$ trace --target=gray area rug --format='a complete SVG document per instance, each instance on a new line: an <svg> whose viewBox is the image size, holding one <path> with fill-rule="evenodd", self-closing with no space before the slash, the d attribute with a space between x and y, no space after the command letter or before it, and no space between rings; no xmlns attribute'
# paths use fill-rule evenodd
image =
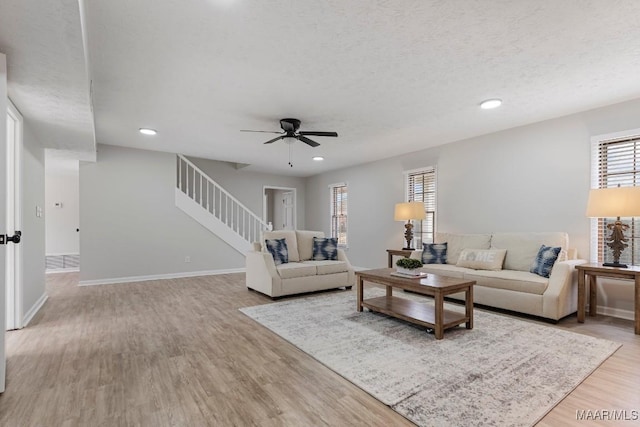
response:
<svg viewBox="0 0 640 427"><path fill-rule="evenodd" d="M357 313L354 291L336 294L314 296L240 309L243 313L268 328L413 422L421 426L529 426L534 424L558 403L619 348L620 344L496 314L474 310L474 330L466 330L463 326L446 331L443 340L437 340L423 328L379 314L366 311ZM426 304L432 304L432 299L393 290L394 294L407 298L424 300ZM380 288L365 289L365 298L384 294ZM446 304L448 309L463 311L461 306Z"/></svg>

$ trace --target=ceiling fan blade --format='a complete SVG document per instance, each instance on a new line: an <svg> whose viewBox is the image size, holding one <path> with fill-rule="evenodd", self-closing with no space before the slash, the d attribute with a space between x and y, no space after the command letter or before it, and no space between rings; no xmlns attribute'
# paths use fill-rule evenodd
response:
<svg viewBox="0 0 640 427"><path fill-rule="evenodd" d="M278 137L277 137L264 143L265 144L269 144L285 138L285 136L280 136Z"/></svg>
<svg viewBox="0 0 640 427"><path fill-rule="evenodd" d="M320 145L320 144L302 135L299 135L298 139L303 142L307 144L312 147L316 147Z"/></svg>
<svg viewBox="0 0 640 427"><path fill-rule="evenodd" d="M282 134L285 132L269 131L251 130L240 130L240 132L246 132L263 133L269 133L278 134Z"/></svg>
<svg viewBox="0 0 640 427"><path fill-rule="evenodd" d="M338 136L337 132L332 132L312 131L300 131L299 134L302 135L317 136L332 137L336 137Z"/></svg>

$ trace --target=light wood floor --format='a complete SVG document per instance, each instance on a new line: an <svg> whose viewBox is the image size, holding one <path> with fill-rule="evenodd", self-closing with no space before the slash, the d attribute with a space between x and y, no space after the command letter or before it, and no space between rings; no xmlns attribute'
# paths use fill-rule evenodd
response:
<svg viewBox="0 0 640 427"><path fill-rule="evenodd" d="M87 287L77 287L77 273L48 275L47 289L49 300L26 329L7 332L7 390L0 397L0 426L335 426L409 426L413 424L341 377L239 312L237 308L272 302L268 297L246 290L242 274ZM597 424L576 420L576 410L640 410L640 337L634 335L632 322L600 316L578 325L574 316L565 320L556 327L622 342L624 346L541 421L540 426L576 425L584 426Z"/></svg>

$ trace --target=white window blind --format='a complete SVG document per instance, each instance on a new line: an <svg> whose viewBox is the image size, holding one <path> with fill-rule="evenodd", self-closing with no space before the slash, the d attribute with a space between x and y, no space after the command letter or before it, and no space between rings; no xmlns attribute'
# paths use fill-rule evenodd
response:
<svg viewBox="0 0 640 427"><path fill-rule="evenodd" d="M423 169L406 172L407 192L407 197L408 201L418 201L424 203L426 215L426 219L421 221L414 221L414 226L413 230L414 236L414 247L418 249L422 249L422 243L432 243L434 238L435 226L436 204L436 171L435 167L422 168Z"/></svg>
<svg viewBox="0 0 640 427"><path fill-rule="evenodd" d="M636 186L640 186L640 134L632 137L594 141L592 145L592 188L600 188ZM611 233L606 226L615 222L617 218L597 218L592 220L591 241L591 261L598 262L613 262L613 252L606 246L605 241ZM621 218L622 223L630 226L624 235L630 239L626 242L629 246L623 252L619 262L634 265L640 265L640 218Z"/></svg>
<svg viewBox="0 0 640 427"><path fill-rule="evenodd" d="M331 237L337 237L338 245L342 247L347 247L347 233L348 223L347 218L348 192L346 184L336 184L330 186L331 202L330 210L331 212Z"/></svg>

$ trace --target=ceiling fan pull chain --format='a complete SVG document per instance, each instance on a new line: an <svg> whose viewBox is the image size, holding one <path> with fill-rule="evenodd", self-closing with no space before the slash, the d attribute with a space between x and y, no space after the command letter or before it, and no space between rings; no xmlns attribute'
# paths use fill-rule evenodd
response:
<svg viewBox="0 0 640 427"><path fill-rule="evenodd" d="M289 163L288 163L290 167L293 167L292 160L292 150L293 144L289 144Z"/></svg>

